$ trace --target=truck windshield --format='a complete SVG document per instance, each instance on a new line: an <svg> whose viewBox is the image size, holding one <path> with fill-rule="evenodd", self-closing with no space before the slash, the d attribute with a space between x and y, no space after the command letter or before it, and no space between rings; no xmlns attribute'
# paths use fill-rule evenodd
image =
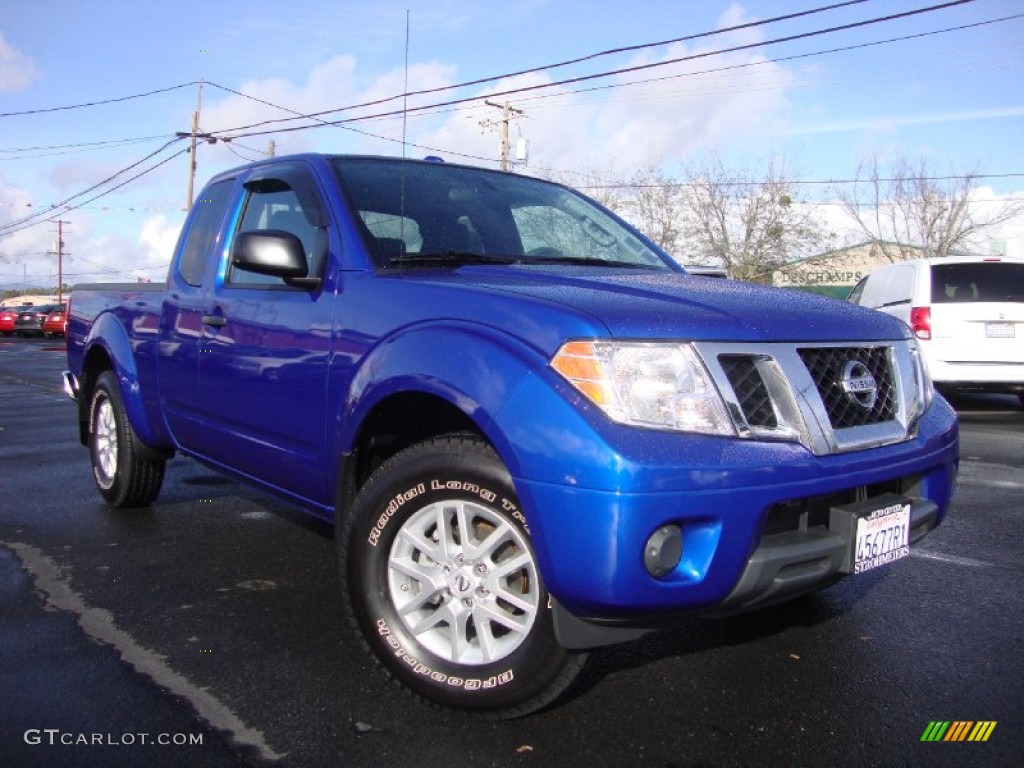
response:
<svg viewBox="0 0 1024 768"><path fill-rule="evenodd" d="M378 267L399 265L532 264L558 264L674 270L664 258L613 217L581 195L559 185L514 174L440 163L364 157L335 157L333 163L349 201L361 220L364 237Z"/></svg>

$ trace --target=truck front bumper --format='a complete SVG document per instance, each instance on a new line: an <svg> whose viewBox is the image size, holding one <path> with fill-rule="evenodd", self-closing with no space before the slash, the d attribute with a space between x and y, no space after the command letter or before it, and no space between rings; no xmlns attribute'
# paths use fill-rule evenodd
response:
<svg viewBox="0 0 1024 768"><path fill-rule="evenodd" d="M694 461L688 472L651 471L651 464L635 468L620 454L616 477L645 478L643 485L607 490L581 488L574 484L516 480L545 582L555 601L555 619L560 641L567 647L584 648L624 640L685 614L747 610L762 607L828 586L849 573L853 534L847 513L851 505L879 503L895 496L910 504L910 548L942 520L952 499L958 463L956 417L945 402L937 398L912 439L893 445L825 457L811 457L800 445L735 441L726 447L713 439L687 438L696 449L683 451L676 462ZM679 558L663 572L652 573L648 549L666 527L679 531ZM678 435L646 434L646 458L659 456L650 443L674 440L677 455L681 444Z"/></svg>

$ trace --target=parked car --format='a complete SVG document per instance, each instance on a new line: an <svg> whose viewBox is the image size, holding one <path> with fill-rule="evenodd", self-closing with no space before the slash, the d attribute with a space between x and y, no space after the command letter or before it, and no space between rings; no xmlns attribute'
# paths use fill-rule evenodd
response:
<svg viewBox="0 0 1024 768"><path fill-rule="evenodd" d="M36 335L42 335L44 332L44 324L49 313L55 309L57 305L42 305L20 309L14 322L14 333L21 336Z"/></svg>
<svg viewBox="0 0 1024 768"><path fill-rule="evenodd" d="M57 335L66 335L67 316L67 307L66 303L62 303L55 308L47 315L43 325L43 333L47 338Z"/></svg>
<svg viewBox="0 0 1024 768"><path fill-rule="evenodd" d="M863 278L851 291L848 301L884 312L900 319L909 325L919 342L936 386L949 391L984 391L1016 394L1024 407L1024 261L995 257L966 256L920 259L886 265Z"/></svg>
<svg viewBox="0 0 1024 768"><path fill-rule="evenodd" d="M20 313L26 307L5 307L0 310L0 335L5 336L9 336L13 334L15 330L15 321Z"/></svg>

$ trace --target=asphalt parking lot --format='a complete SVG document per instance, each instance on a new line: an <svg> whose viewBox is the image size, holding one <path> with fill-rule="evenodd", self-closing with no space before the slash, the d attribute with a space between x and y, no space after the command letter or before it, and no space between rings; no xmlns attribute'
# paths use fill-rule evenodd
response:
<svg viewBox="0 0 1024 768"><path fill-rule="evenodd" d="M725 619L696 619L629 644L597 651L576 690L548 711L514 722L486 722L427 708L384 679L343 624L338 608L331 529L184 458L171 462L163 493L153 508L128 512L105 509L92 484L87 453L76 441L72 404L60 394L59 373L64 363L61 341L0 339L0 752L4 765L135 766L223 765L342 766L892 766L1016 766L1024 764L1024 566L1023 562L1024 412L1013 397L979 396L953 399L961 419L961 477L951 516L904 560L777 609ZM995 722L985 742L922 742L931 722Z"/></svg>

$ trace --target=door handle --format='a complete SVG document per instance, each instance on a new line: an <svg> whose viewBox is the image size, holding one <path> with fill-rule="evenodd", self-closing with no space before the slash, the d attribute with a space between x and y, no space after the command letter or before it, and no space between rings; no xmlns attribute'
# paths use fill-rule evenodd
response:
<svg viewBox="0 0 1024 768"><path fill-rule="evenodd" d="M202 324L214 327L222 327L226 324L227 320L223 315L202 315Z"/></svg>

